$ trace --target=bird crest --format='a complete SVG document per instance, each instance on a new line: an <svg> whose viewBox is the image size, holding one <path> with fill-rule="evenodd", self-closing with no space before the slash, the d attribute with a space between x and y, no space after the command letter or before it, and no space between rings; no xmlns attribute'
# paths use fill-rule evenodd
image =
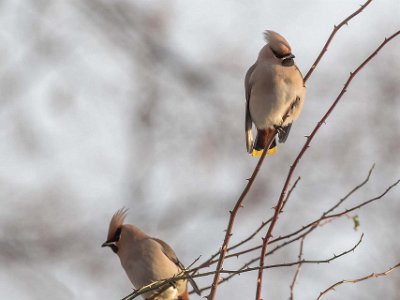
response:
<svg viewBox="0 0 400 300"><path fill-rule="evenodd" d="M291 53L291 48L289 44L285 38L276 32L269 30L268 30L264 32L264 37L266 41L270 46L272 50L282 56L287 55Z"/></svg>
<svg viewBox="0 0 400 300"><path fill-rule="evenodd" d="M113 240L118 229L119 228L123 225L124 220L127 214L128 209L126 208L121 208L114 214L110 222L108 234L107 239L107 241L109 241Z"/></svg>

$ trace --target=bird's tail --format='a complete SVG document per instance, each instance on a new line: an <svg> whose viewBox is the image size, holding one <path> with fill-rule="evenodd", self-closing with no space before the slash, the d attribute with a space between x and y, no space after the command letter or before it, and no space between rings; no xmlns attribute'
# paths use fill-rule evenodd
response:
<svg viewBox="0 0 400 300"><path fill-rule="evenodd" d="M181 294L178 298L178 300L190 300L189 297L188 289L186 288L185 292Z"/></svg>
<svg viewBox="0 0 400 300"><path fill-rule="evenodd" d="M260 157L267 144L271 138L276 133L274 129L266 129L264 130L257 130L257 135L256 140L254 144L253 150L251 154L254 157ZM273 137L273 139L267 150L267 154L271 155L277 152L277 145L275 137Z"/></svg>

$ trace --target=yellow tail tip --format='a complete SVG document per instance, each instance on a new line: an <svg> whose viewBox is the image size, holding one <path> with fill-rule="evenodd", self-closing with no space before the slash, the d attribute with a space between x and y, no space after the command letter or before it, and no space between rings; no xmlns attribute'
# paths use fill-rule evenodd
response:
<svg viewBox="0 0 400 300"><path fill-rule="evenodd" d="M251 156L256 157L260 157L262 155L263 151L264 150L256 150L254 148L251 154ZM277 146L274 147L267 150L267 155L271 155L276 153L277 151Z"/></svg>

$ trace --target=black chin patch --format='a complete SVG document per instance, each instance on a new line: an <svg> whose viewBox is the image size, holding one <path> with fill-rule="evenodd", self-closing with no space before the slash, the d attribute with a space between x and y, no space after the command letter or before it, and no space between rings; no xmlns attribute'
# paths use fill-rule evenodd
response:
<svg viewBox="0 0 400 300"><path fill-rule="evenodd" d="M294 61L293 58L286 58L282 60L282 66L289 67L294 65Z"/></svg>
<svg viewBox="0 0 400 300"><path fill-rule="evenodd" d="M117 254L118 252L118 247L116 245L112 244L108 246L112 249L113 252Z"/></svg>

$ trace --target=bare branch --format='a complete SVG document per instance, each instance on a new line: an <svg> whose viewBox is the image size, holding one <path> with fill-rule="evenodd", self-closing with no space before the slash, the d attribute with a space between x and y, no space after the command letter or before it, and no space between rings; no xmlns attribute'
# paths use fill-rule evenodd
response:
<svg viewBox="0 0 400 300"><path fill-rule="evenodd" d="M372 273L364 277L358 278L359 279L354 279L342 280L332 285L322 292L320 294L317 299L318 300L322 298L324 296L330 291L334 290L336 287L345 283L357 283L361 281L367 280L372 278L376 278L387 275L396 269L400 267L400 263L396 264L396 265L381 273Z"/></svg>
<svg viewBox="0 0 400 300"><path fill-rule="evenodd" d="M243 202L245 197L250 189L258 173L265 158L267 151L264 150L253 172L253 173L239 198L236 203L233 210L230 212L230 216L228 225L223 243L221 248L219 252L219 257L214 277L212 287L210 293L206 298L210 300L214 299L216 294L216 290L219 283L220 275L229 243L230 238L232 235L232 231L234 222L239 209L243 206ZM268 148L270 143L267 143Z"/></svg>
<svg viewBox="0 0 400 300"><path fill-rule="evenodd" d="M340 100L346 91L349 85L352 81L355 76L360 72L365 65L369 63L374 56L391 40L397 36L400 32L399 30L388 38L385 39L377 48L374 52L370 55L357 67L355 71L350 73L350 75L343 88L331 106L322 118L318 123L308 138L306 142L290 168L289 172L276 207L273 219L264 238L263 243L260 259L260 268L257 280L257 285L256 300L261 300L261 291L263 271L264 262L266 250L273 231L275 225L278 219L280 210L289 184L292 176L300 160L308 148L312 140L315 136L319 129L325 122Z"/></svg>
<svg viewBox="0 0 400 300"><path fill-rule="evenodd" d="M294 232L271 240L270 244L276 243L283 240L290 239L278 245L274 248L266 253L266 257L272 254L290 244L300 239L304 238L320 226L327 223L322 221L335 220L343 216L345 216L350 212L372 203L384 197L398 182L395 183L388 187L384 192L377 196L336 214L327 215L331 212L340 206L337 204L342 204L356 191L365 185L369 180L374 166L372 166L368 173L366 179L355 187L343 197L328 210L322 214L319 218L302 227ZM250 253L262 248L262 245L257 246L227 255L225 258L238 257L244 254ZM191 272L194 272L211 265L217 262L217 260L212 260L212 257L197 267L192 269ZM255 262L259 260L259 257L256 257L244 264L239 270L242 270L247 268ZM293 186L291 190L295 187Z"/></svg>
<svg viewBox="0 0 400 300"><path fill-rule="evenodd" d="M306 82L309 78L322 58L325 53L328 49L328 47L336 34L341 28L342 26L347 25L349 21L363 11L372 1L373 0L369 0L364 4L360 7L360 8L350 15L340 23L336 26L334 26L334 28L331 34L322 49L320 53L315 61L312 65L310 69L307 73L304 78L304 82Z"/></svg>
<svg viewBox="0 0 400 300"><path fill-rule="evenodd" d="M121 299L122 300L131 300L136 298L139 296L152 291L156 291L157 289L158 293L160 293L165 290L171 286L174 286L178 280L187 279L190 277L195 277L187 275L192 271L190 270L184 270L175 276L162 280L155 281L145 286L144 286L137 290L135 290L130 294Z"/></svg>
<svg viewBox="0 0 400 300"><path fill-rule="evenodd" d="M365 180L355 187L346 195L335 205L323 214L326 215L333 211L338 207L345 201L355 192L366 184L369 180L373 170L375 166L375 164L373 164L369 171L367 176Z"/></svg>
<svg viewBox="0 0 400 300"><path fill-rule="evenodd" d="M387 188L382 194L378 196L368 200L360 204L349 209L347 209L341 212L336 214L326 215L322 218L321 217L322 220L327 219L334 218L345 215L346 214L350 212L360 208L371 203L376 201L380 199L384 196L393 188L400 183L400 179L399 179Z"/></svg>
<svg viewBox="0 0 400 300"><path fill-rule="evenodd" d="M360 238L356 244L352 248L345 251L337 255L334 254L333 256L327 259L317 260L308 260L304 259L293 262L268 265L267 265L262 268L266 269L275 268L288 267L295 266L301 264L325 264L329 263L333 261L354 251L361 243L363 238L363 233ZM220 283L225 282L232 278L234 276L248 272L257 271L261 268L258 266L256 267L243 267L237 270L224 270L226 269L220 271L221 274L229 274L229 276L225 278L221 279ZM207 272L194 275L193 277L202 277L209 276L215 274L215 270L210 272ZM202 292L208 290L212 288L212 286L207 286L199 290Z"/></svg>
<svg viewBox="0 0 400 300"><path fill-rule="evenodd" d="M290 286L290 300L294 300L294 287L301 271L302 263L301 263L299 264L298 265L296 271L293 278L292 282ZM302 259L303 253L304 237L301 239L299 253L298 258L300 262Z"/></svg>
<svg viewBox="0 0 400 300"><path fill-rule="evenodd" d="M322 217L336 209L338 207L354 193L366 184L369 180L371 175L374 168L374 164L369 171L367 176L364 181L356 186L342 198L332 207L326 212L322 216ZM236 252L226 256L226 258L234 257L238 257L240 255L254 251L258 249L261 249L262 245L244 250L240 252ZM302 178L298 177L288 193L282 208L283 209L289 197L299 181ZM295 231L297 232L285 236L279 237L276 239L271 240L271 244L283 239L291 237L299 233L299 231ZM264 227L272 221L272 216L269 220L264 223L257 229L256 234ZM267 256L271 254L276 250L277 250L281 247L279 246L271 251L267 253ZM302 231L312 226L304 226L300 229L300 233ZM317 224L321 217L319 219L312 222L309 224ZM299 239L299 237L295 239L290 241L289 243ZM210 265L216 261L208 261ZM287 242L281 245L286 246ZM317 227L315 226L311 231ZM307 230L307 234L309 233ZM299 236L301 237L304 235Z"/></svg>
<svg viewBox="0 0 400 300"><path fill-rule="evenodd" d="M263 228L272 221L272 216L269 220L265 221L263 221L259 227L245 239L233 245L227 249L227 253L245 244L249 241L253 239L261 230ZM219 255L219 251L214 254L206 261L196 268L197 270L202 268L207 267L217 262L219 260L213 260ZM294 189L296 188L297 184L301 179L301 177L298 177L293 185L290 189L286 198L284 202L284 204L281 210L281 213L290 196ZM225 258L229 258L235 256L237 257L242 253L238 252L237 253L230 255L226 255ZM258 249L259 247L255 248ZM246 253L248 252L247 250Z"/></svg>

